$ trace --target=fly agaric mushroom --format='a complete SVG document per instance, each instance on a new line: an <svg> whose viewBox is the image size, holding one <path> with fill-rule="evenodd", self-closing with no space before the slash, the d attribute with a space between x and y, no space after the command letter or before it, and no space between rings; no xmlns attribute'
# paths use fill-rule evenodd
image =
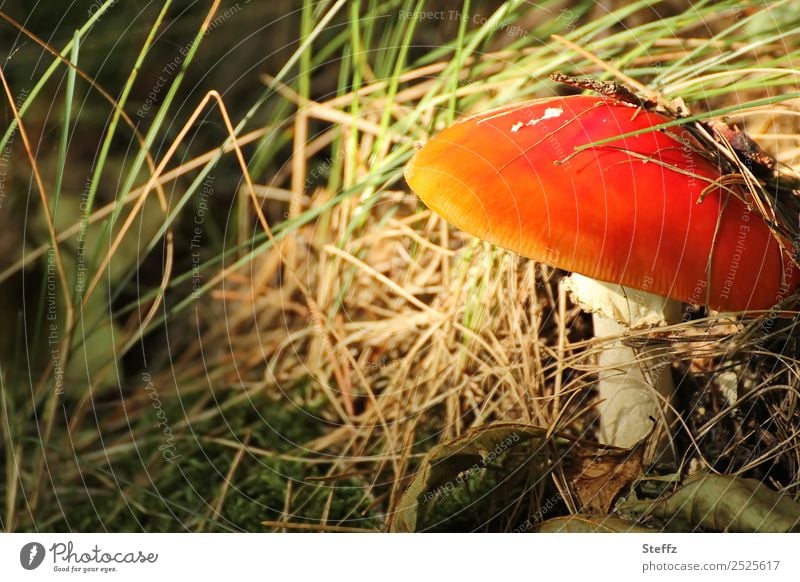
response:
<svg viewBox="0 0 800 582"><path fill-rule="evenodd" d="M794 264L760 216L749 208L743 191L721 182L722 171L706 156L687 130L679 127L646 130L670 120L665 116L615 99L582 95L542 99L504 107L462 119L427 142L414 156L404 171L408 183L427 206L467 233L541 262L576 273L568 283L574 299L592 311L596 336L619 336L632 327L675 323L683 301L722 311L767 310L789 295L799 284ZM673 391L671 375L661 353L661 372L646 362L660 356L632 350L617 340L600 355L600 439L609 445L630 446L651 432L653 418L662 418ZM640 130L646 131L634 136L619 137Z"/></svg>

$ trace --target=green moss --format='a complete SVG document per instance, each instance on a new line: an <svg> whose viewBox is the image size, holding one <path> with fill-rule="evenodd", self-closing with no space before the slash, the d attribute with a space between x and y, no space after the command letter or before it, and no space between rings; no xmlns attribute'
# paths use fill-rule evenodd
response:
<svg viewBox="0 0 800 582"><path fill-rule="evenodd" d="M308 480L325 476L331 465L303 462L304 451L300 445L322 434L325 426L317 417L318 411L291 407L263 398L225 411L226 433L219 437L233 442L242 441L246 432L250 433L250 447L276 453L272 456L244 454L233 473L218 517L212 517L237 452L236 448L213 442L209 436L219 432L220 418L212 418L174 435L174 460L168 463L158 449L166 440L140 442L123 453L114 455L111 466L83 466L84 486L60 491L59 500L64 511L51 517L48 528L57 531L79 530L140 531L162 532L190 530L217 531L272 531L261 522L284 520L312 524L320 523L331 495L327 523L363 528L380 528L382 520L375 510L367 511L371 503L364 482L351 478L333 482ZM167 418L181 419L181 408L173 403L164 407ZM284 514L288 490L293 494L288 516ZM290 455L300 460L285 459L279 455ZM51 508L57 506L53 500L48 500ZM120 486L113 485L116 478Z"/></svg>

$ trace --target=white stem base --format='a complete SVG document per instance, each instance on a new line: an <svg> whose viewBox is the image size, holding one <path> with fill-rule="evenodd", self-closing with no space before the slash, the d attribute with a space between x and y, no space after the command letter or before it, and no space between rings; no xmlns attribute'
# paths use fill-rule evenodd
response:
<svg viewBox="0 0 800 582"><path fill-rule="evenodd" d="M598 437L601 443L626 448L632 447L653 431L654 425L660 425L661 433L668 435L668 410L674 390L669 361L664 355L663 347L643 348L637 351L625 345L619 339L603 342L598 356L599 376L598 390L601 402L598 407L600 418ZM574 301L593 314L594 334L597 339L620 337L632 329L663 326L678 321L682 303L645 292L598 281L574 273L565 281ZM661 454L665 448L658 446L649 452Z"/></svg>
<svg viewBox="0 0 800 582"><path fill-rule="evenodd" d="M671 400L674 388L668 363L659 363L660 353L651 354L648 348L639 350L638 358L635 350L617 340L604 344L598 358L599 373L598 394L600 401L598 408L600 419L598 438L601 443L626 448L632 447L652 431L655 423L668 427L666 410ZM595 334L598 338L620 336L628 331L627 327L601 315L594 313L593 318Z"/></svg>

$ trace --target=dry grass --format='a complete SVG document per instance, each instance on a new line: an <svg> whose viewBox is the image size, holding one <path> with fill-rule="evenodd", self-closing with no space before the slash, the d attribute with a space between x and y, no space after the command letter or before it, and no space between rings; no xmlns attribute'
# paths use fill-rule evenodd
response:
<svg viewBox="0 0 800 582"><path fill-rule="evenodd" d="M593 386L597 373L596 356L604 344L592 338L591 320L570 302L558 285L562 273L470 239L422 207L409 191L385 188L376 199L350 198L330 208L331 193L321 188L300 202L303 210L323 209L315 222L306 225L213 295L220 322L203 334L203 346L225 346L207 367L224 373L220 383L234 385L247 377L248 392L268 392L281 402L323 399L328 403L320 419L330 428L323 437L299 444L303 457L329 463L328 478L358 474L368 478L374 503L390 506L407 484L421 453L433 444L450 440L472 428L498 421L514 421L590 439L595 418ZM656 330L634 332L626 340L632 345L663 343L679 388L674 430L679 474L706 467L728 474L756 476L794 497L800 485L800 449L797 445L799 365L792 313L768 314L744 319L692 311L682 324ZM786 140L795 139L797 100L747 111L747 128L789 168L796 167L799 152L785 149ZM740 396L730 401L724 397L719 377L733 372ZM376 122L382 102L363 101L362 128ZM348 103L347 97L315 106L325 119L337 118L335 106ZM410 101L397 104L398 116L424 89L411 87L403 95ZM369 151L374 136L367 130L355 152ZM360 155L344 164L364 173L369 171ZM295 149L310 158L317 152Z"/></svg>
<svg viewBox="0 0 800 582"><path fill-rule="evenodd" d="M314 101L299 84L266 75L264 84L296 108L297 114L273 127L249 127L236 139L240 147L284 133L291 137L290 152L271 176L226 193L241 221L236 237L241 246L203 269L208 293L189 297L190 272L169 272L120 315L124 352L154 330L168 335L169 353L151 374L160 398L181 414L170 419L172 433L206 448L218 447L228 459L223 469L207 477L215 484L213 496L189 508L183 527L200 530L210 524L235 529L240 525L226 520L226 504L246 472L266 471L266 462L297 464L306 473L300 478L284 475L279 519L265 521L267 528L336 531L380 528L428 449L492 422L517 422L580 438L593 438L597 354L605 345L592 338L591 319L570 303L559 283L563 273L470 239L423 208L399 177L415 142L444 127L453 115L483 110L499 102L553 94L546 77L554 71L611 78L621 70L666 100L685 95L695 114L773 97L774 101L740 112L749 132L788 169L800 169L800 100L779 98L793 86L791 63L771 61L798 48L795 36L775 37L755 46L713 35L736 20L730 13L709 11L677 33L632 28L657 21L657 14L612 17L601 11L585 22L586 43L558 40L515 46L506 39L488 52L466 51L455 69L448 57L378 79L366 64L361 87ZM669 354L678 388L674 433L677 464L655 471L687 473L706 467L728 474L754 476L795 498L800 492L800 350L795 341L794 297L789 299L781 316L727 317L696 310L682 324L625 337L633 345L660 343ZM89 381L63 418L52 420L58 434L38 450L38 470L64 463L53 490L42 494L51 505L50 522L30 516L13 486L6 489L6 526L55 523L66 513L57 494L72 491L100 497L104 489L119 492L114 511L145 510L161 477L167 472L158 449L138 447L153 440L152 399L135 373L116 394L94 395L100 378ZM116 240L129 238L146 194L153 188L164 203L163 189L236 149L231 142L186 160L148 159L147 186L132 188L88 216L91 225L125 209L130 219ZM304 417L320 430L299 440L268 424L268 406L287 418ZM0 272L2 282L47 253L43 243ZM336 494L349 486L361 497L345 513L333 511ZM135 456L138 464L128 480L118 479L112 464ZM29 442L4 432L7 458L21 454ZM57 249L78 232L78 223L57 232L47 223ZM337 177L339 188L317 187L313 175L321 168ZM729 401L724 395L723 374L733 374L739 396ZM37 483L36 471L25 467L7 483ZM283 446L267 448L257 437L271 430ZM731 65L730 53L741 50L752 67ZM557 491L569 488L558 466L551 473ZM538 12L524 21L532 28L548 20ZM171 222L164 219L163 237L172 245ZM119 247L107 247L103 265L119 254ZM171 499L161 514L186 509ZM322 499L319 516L306 510L315 499ZM252 415L238 424L228 422L243 410ZM668 65L685 63L683 78ZM156 314L166 296L171 311ZM112 376L116 360L98 373ZM39 386L49 386L52 376L43 374ZM31 432L26 416L19 434ZM511 517L496 529L512 527ZM669 13L682 14L670 1ZM742 90L730 90L732 77Z"/></svg>

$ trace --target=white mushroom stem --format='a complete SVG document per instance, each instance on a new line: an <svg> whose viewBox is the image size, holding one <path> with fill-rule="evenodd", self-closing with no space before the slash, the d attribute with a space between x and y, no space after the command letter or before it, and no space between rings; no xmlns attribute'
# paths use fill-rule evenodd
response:
<svg viewBox="0 0 800 582"><path fill-rule="evenodd" d="M565 279L565 284L575 302L593 315L594 335L600 340L598 361L599 371L599 440L604 444L627 448L632 447L653 431L655 421L662 434L669 435L669 407L674 391L670 368L663 346L634 349L623 344L620 338L633 329L656 327L675 323L680 319L681 302L638 290L602 282L576 274ZM662 454L665 448L657 444L657 448L650 447L650 454ZM663 444L663 439L655 439Z"/></svg>

